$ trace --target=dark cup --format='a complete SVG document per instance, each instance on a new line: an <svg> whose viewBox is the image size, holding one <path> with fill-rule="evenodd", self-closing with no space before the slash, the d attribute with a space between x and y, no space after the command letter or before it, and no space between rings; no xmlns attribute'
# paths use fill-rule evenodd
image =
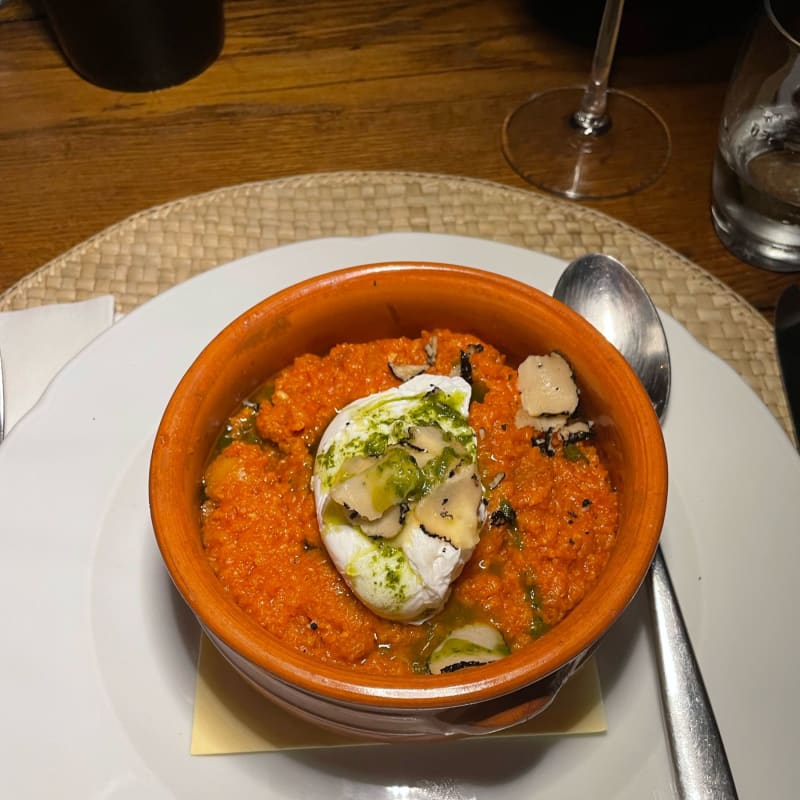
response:
<svg viewBox="0 0 800 800"><path fill-rule="evenodd" d="M179 84L201 73L218 57L224 38L224 18L222 0L44 0L45 9L60 46L73 69L89 82L108 89L133 92L155 90Z"/></svg>
<svg viewBox="0 0 800 800"><path fill-rule="evenodd" d="M686 50L702 44L718 36L737 32L751 16L759 0L671 0L667 2L656 2L652 0L627 0L624 5L616 49L617 55L648 55ZM554 2L550 0L526 0L528 7L536 18L559 36L587 47L594 47L602 15L606 4L605 0L572 0L568 2Z"/></svg>

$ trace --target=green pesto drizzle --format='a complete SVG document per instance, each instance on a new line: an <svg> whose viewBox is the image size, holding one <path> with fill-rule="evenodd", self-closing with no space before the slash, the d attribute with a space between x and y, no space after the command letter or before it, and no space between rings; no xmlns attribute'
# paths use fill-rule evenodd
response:
<svg viewBox="0 0 800 800"><path fill-rule="evenodd" d="M407 599L403 577L403 572L409 570L410 566L404 553L401 549L382 539L375 542L375 549L371 556L371 561L374 567L371 571L373 587L388 592L392 597L398 609Z"/></svg>
<svg viewBox="0 0 800 800"><path fill-rule="evenodd" d="M529 572L522 576L522 577L522 587L528 604L531 610L531 621L529 630L531 637L535 639L540 637L550 629L544 619L541 612L541 603L534 577Z"/></svg>
<svg viewBox="0 0 800 800"><path fill-rule="evenodd" d="M245 404L236 414L229 418L215 444L212 456L216 456L236 441L262 446L264 441L257 432L256 424L257 418L257 409Z"/></svg>
<svg viewBox="0 0 800 800"><path fill-rule="evenodd" d="M323 452L317 454L316 463L317 473L328 486L337 478L333 471L351 458L382 456L393 442L401 442L408 437L410 429L416 427L437 426L442 430L446 439L454 440L464 447L471 459L475 459L477 448L474 433L459 406L464 402L464 394L460 392L449 394L435 387L416 396L399 398L395 396L380 398L358 410L353 422L362 424L366 421L369 427L366 432L345 441L335 441ZM423 494L448 475L449 466L457 459L453 448L444 448L448 454L433 460L435 464L426 466L423 488ZM400 413L391 408L399 402L405 406Z"/></svg>

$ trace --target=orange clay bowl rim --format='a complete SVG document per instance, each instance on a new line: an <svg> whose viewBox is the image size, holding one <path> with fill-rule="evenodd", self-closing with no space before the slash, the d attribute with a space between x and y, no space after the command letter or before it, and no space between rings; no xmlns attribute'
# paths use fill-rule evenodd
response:
<svg viewBox="0 0 800 800"><path fill-rule="evenodd" d="M527 284L490 272L448 264L413 262L386 262L342 269L303 281L265 299L234 320L209 343L182 378L165 411L155 439L150 470L150 506L158 546L175 585L203 625L236 652L280 680L315 695L376 708L448 708L498 697L541 680L586 652L619 617L643 581L657 546L666 508L667 462L660 426L644 389L624 359L592 326L566 306ZM622 425L603 413L593 418L599 435L609 425L625 442L627 464L622 492L627 523L618 530L618 540L598 581L569 615L540 638L510 656L483 667L434 676L386 677L366 674L315 660L284 645L229 599L204 556L199 529L200 469L224 420L254 388L306 350L289 349L278 367L264 374L241 353L265 351L266 342L300 336L311 349L322 354L339 341L351 341L351 324L359 325L350 300L372 298L378 313L397 322L397 307L410 304L409 295L419 300L426 323L404 333L418 337L423 329L443 327L475 334L507 354L513 367L527 354L559 349L573 364L583 403L607 397ZM210 426L216 429L199 453L196 420L211 395L229 392L231 380L240 385ZM342 319L337 332L319 335L325 320ZM361 340L384 338L382 331L372 336L361 330ZM491 341L493 330L505 341Z"/></svg>

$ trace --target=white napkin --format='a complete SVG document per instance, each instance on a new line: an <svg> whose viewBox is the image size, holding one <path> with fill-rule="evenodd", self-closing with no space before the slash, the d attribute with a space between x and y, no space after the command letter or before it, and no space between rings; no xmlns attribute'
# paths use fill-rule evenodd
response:
<svg viewBox="0 0 800 800"><path fill-rule="evenodd" d="M61 368L97 336L114 323L114 298L109 294L79 302L55 304L14 311L0 312L0 356L2 360L5 409L5 433L9 431L18 420L37 402L48 385Z"/></svg>

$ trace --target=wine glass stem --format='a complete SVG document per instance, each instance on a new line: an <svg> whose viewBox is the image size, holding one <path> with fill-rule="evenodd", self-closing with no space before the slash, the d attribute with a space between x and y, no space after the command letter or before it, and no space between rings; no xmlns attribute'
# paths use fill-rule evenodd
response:
<svg viewBox="0 0 800 800"><path fill-rule="evenodd" d="M582 100L580 109L573 115L573 120L577 127L588 135L598 134L607 131L611 124L607 111L607 100L609 76L615 51L624 4L624 0L607 0L604 9L593 57L590 78Z"/></svg>

